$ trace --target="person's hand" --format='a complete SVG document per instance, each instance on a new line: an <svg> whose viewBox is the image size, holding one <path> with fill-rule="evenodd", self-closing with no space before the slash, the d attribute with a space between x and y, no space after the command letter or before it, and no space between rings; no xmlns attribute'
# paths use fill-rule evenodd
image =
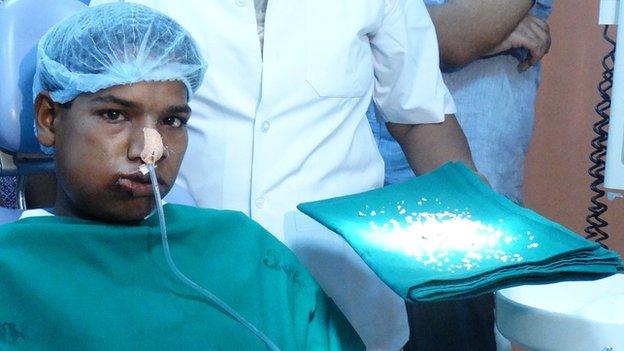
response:
<svg viewBox="0 0 624 351"><path fill-rule="evenodd" d="M548 24L544 21L528 13L524 18L507 38L487 54L492 55L515 48L527 48L531 55L517 66L520 71L524 71L538 62L548 53L551 43L550 33Z"/></svg>

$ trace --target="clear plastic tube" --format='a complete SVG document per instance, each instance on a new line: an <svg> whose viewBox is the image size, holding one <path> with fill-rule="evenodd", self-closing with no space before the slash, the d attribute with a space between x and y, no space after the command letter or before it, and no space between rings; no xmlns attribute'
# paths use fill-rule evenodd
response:
<svg viewBox="0 0 624 351"><path fill-rule="evenodd" d="M176 277L183 283L192 289L196 291L221 308L241 324L248 329L264 342L269 349L275 351L279 351L279 348L265 335L253 325L245 319L234 310L216 296L187 277L177 268L172 258L168 242L164 213L156 175L154 164L147 164L148 169L156 203L163 248L166 261L169 267Z"/></svg>

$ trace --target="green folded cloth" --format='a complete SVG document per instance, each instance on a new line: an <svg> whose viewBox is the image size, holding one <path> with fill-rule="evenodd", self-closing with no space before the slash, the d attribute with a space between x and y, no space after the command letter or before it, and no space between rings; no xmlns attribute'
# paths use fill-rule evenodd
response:
<svg viewBox="0 0 624 351"><path fill-rule="evenodd" d="M358 194L325 200L300 204L300 210L343 237L382 280L398 294L408 301L431 301L467 298L509 287L530 284L542 284L573 280L594 280L624 271L624 267L618 254L580 236L558 224L497 194L462 163L449 163L432 172L405 182Z"/></svg>

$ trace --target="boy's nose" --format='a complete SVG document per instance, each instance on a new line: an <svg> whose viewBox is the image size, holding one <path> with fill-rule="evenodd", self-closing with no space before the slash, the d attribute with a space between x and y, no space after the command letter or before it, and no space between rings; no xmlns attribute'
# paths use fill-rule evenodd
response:
<svg viewBox="0 0 624 351"><path fill-rule="evenodd" d="M143 128L144 143L140 156L143 162L147 164L153 164L160 160L164 153L164 147L162 142L162 138L160 134L156 129L152 128Z"/></svg>
<svg viewBox="0 0 624 351"><path fill-rule="evenodd" d="M130 160L148 163L156 163L160 160L166 159L167 155L167 151L164 147L160 133L156 130L155 126L149 125L134 128L130 137L130 141L128 151L128 157Z"/></svg>

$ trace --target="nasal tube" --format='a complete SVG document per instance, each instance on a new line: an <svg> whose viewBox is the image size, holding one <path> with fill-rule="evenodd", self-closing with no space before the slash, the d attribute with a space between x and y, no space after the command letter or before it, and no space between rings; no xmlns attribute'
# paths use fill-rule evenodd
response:
<svg viewBox="0 0 624 351"><path fill-rule="evenodd" d="M141 158L144 163L140 168L143 173L147 167L153 191L158 217L162 243L163 248L166 261L173 274L184 284L202 295L220 308L257 336L270 350L279 351L279 349L268 337L229 306L209 291L191 280L180 271L174 262L172 258L168 241L165 218L155 170L155 163L162 157L164 149L161 137L157 130L150 128L144 128L144 147L141 153Z"/></svg>

